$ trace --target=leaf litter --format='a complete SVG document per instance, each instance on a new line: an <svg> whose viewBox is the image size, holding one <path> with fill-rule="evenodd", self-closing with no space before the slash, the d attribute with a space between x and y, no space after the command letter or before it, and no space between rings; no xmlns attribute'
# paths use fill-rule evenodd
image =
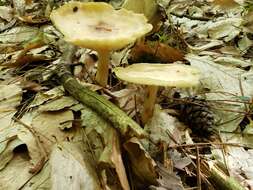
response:
<svg viewBox="0 0 253 190"><path fill-rule="evenodd" d="M145 94L142 88L119 81L111 71L113 67L126 65L139 62L171 64L175 62L195 66L201 71L202 76L199 87L194 89L161 88L158 93L157 105L153 116L143 129L150 135L142 139L123 135L113 126L111 122L74 98L65 91L56 75L66 44L62 39L62 35L52 24L49 19L50 12L55 8L61 6L64 2L46 1L24 1L16 0L11 3L7 1L0 1L0 55L1 59L0 74L0 189L6 190L27 189L166 189L182 189L186 188L207 189L223 189L229 184L221 184L219 180L220 175L213 177L218 172L210 166L214 164L226 176L235 179L231 185L232 189L253 189L252 148L252 97L253 93L252 82L252 58L253 37L252 23L253 3L247 0L205 1L163 1L144 0L138 4L130 0L112 0L108 2L118 8L123 7L146 15L155 29L146 36L146 41L142 40L112 54L108 88L102 88L94 82L97 61L96 53L79 47L71 63L67 63L72 73L82 85L98 93L118 106L139 124ZM179 123L181 117L197 118L203 123L208 122L206 115L196 115L200 105L194 107L192 97L206 101L202 106L208 106L216 121L211 134L199 136L184 119ZM188 106L184 115L179 111L184 104ZM16 177L18 172L20 177Z"/></svg>

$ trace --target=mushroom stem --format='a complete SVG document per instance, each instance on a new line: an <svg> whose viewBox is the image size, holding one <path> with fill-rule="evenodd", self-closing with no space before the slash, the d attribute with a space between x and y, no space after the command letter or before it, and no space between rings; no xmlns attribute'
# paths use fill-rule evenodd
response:
<svg viewBox="0 0 253 190"><path fill-rule="evenodd" d="M145 98L143 112L142 110L141 119L143 124L146 124L148 120L152 117L155 103L156 99L157 92L158 90L158 86L155 86L151 85L147 87L148 92L147 93L147 97Z"/></svg>
<svg viewBox="0 0 253 190"><path fill-rule="evenodd" d="M96 80L98 83L99 84L104 87L107 85L108 75L109 69L110 55L110 51L106 50L99 50L98 53L98 67L96 75Z"/></svg>

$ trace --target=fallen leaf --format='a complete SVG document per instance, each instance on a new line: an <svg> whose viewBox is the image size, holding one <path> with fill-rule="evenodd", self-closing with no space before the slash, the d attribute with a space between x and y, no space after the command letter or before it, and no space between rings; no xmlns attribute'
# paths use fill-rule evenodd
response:
<svg viewBox="0 0 253 190"><path fill-rule="evenodd" d="M226 18L221 20L215 21L209 21L204 24L200 25L192 30L195 32L199 35L205 35L205 37L209 36L210 38L215 39L224 39L225 42L231 41L233 39L237 36L238 36L241 31L241 29L243 22L243 18L233 17L231 18Z"/></svg>
<svg viewBox="0 0 253 190"><path fill-rule="evenodd" d="M130 189L128 182L126 173L124 165L122 159L121 154L119 134L117 132L108 121L105 120L101 117L95 112L89 108L83 105L83 109L81 109L82 126L85 126L85 130L91 142L96 149L93 150L101 167L115 169L117 176L122 188L126 190ZM109 177L112 178L112 176ZM101 141L102 138L102 143Z"/></svg>
<svg viewBox="0 0 253 190"><path fill-rule="evenodd" d="M90 164L88 159L85 156L84 152L76 145L72 143L66 143L62 143L58 145L53 148L50 160L51 169L51 173L52 189L59 190L63 189L84 190L99 190L101 189L99 180L94 167Z"/></svg>
<svg viewBox="0 0 253 190"><path fill-rule="evenodd" d="M27 90L37 92L39 92L46 89L48 88L42 86L38 83L30 81L24 80L20 82L20 84L23 90Z"/></svg>
<svg viewBox="0 0 253 190"><path fill-rule="evenodd" d="M0 17L8 22L10 22L13 18L14 14L13 16L13 9L9 7L5 6L0 6Z"/></svg>
<svg viewBox="0 0 253 190"><path fill-rule="evenodd" d="M47 153L50 153L52 145L57 141L58 142L64 141L69 139L73 139L75 132L70 130L71 131L66 132L61 129L70 129L72 126L72 122L74 118L72 111L68 110L64 111L58 112L43 112L33 117L33 119L31 125L36 132L39 136L42 144L46 149ZM29 134L27 134L26 139L23 139L29 147ZM31 155L34 152L30 152ZM33 146L35 145L30 144Z"/></svg>
<svg viewBox="0 0 253 190"><path fill-rule="evenodd" d="M152 62L169 63L182 60L184 59L184 57L183 53L179 50L171 47L165 44L157 42L154 42L151 46L151 41L150 43L146 42L148 43L136 43L136 44L132 49L130 53L131 58L131 62L132 61L136 63L141 62Z"/></svg>
<svg viewBox="0 0 253 190"><path fill-rule="evenodd" d="M167 169L162 166L162 164L158 163L157 172L160 176L161 177L157 180L159 184L160 185L155 186L151 186L150 189L153 190L183 190L185 189L180 178L174 173L170 173Z"/></svg>
<svg viewBox="0 0 253 190"><path fill-rule="evenodd" d="M146 185L148 184L151 185L157 184L157 182L156 180L158 176L155 170L156 165L155 161L151 158L148 152L144 149L142 145L136 137L132 138L126 142L123 145L128 154L131 164L131 168L132 168L134 173L141 182Z"/></svg>
<svg viewBox="0 0 253 190"><path fill-rule="evenodd" d="M78 103L78 101L71 97L67 96L62 96L62 97L49 101L44 104L40 106L38 110L42 112L49 111L58 111L63 109L66 108L70 107Z"/></svg>
<svg viewBox="0 0 253 190"><path fill-rule="evenodd" d="M10 127L11 123L13 122L12 119L12 118L15 114L17 112L16 108L20 103L22 99L22 90L20 86L15 84L10 84L12 85L0 85L0 116L1 130L3 130L6 128Z"/></svg>
<svg viewBox="0 0 253 190"><path fill-rule="evenodd" d="M29 108L30 108L41 105L42 104L50 100L59 98L63 96L64 92L64 90L62 86L57 86L59 87L56 87L45 92L41 92L37 93L33 101L29 106Z"/></svg>
<svg viewBox="0 0 253 190"><path fill-rule="evenodd" d="M0 152L1 153L0 156L0 170L4 169L9 163L13 159L14 155L14 154L13 150L20 145L24 144L23 143L23 142L16 138L15 139L7 141L8 144L4 145L6 144L1 143L1 146L4 146L4 150Z"/></svg>
<svg viewBox="0 0 253 190"><path fill-rule="evenodd" d="M215 63L213 58L209 56L199 56L191 54L187 54L186 58L192 66L196 67L202 72L201 84L200 88L208 89L209 93L204 94L208 100L230 100L234 102L227 102L220 101L212 106L217 121L222 124L217 128L220 130L224 130L230 132L234 131L242 120L244 116L243 114L237 114L245 108L243 103L237 102L242 94L240 86L240 80L243 91L245 97L253 97L252 78L252 72L247 72L241 69L229 66L225 66ZM227 111L232 110L234 111Z"/></svg>
<svg viewBox="0 0 253 190"><path fill-rule="evenodd" d="M232 0L214 0L213 3L213 4L218 5L222 8L224 9L228 9L238 7L239 5L236 1Z"/></svg>
<svg viewBox="0 0 253 190"><path fill-rule="evenodd" d="M1 33L0 36L0 41L3 43L22 43L30 40L37 36L39 33L40 32L38 28L26 26L17 26L19 27L14 27L7 31Z"/></svg>
<svg viewBox="0 0 253 190"><path fill-rule="evenodd" d="M171 139L171 135L174 139L176 139L179 144L183 142L182 138L184 134L183 130L179 130L184 128L183 124L179 122L176 118L169 115L165 112L161 110L159 106L155 106L153 116L147 124L146 124L144 129L149 133L151 138L156 142L164 142L169 145L172 145L176 143Z"/></svg>
<svg viewBox="0 0 253 190"><path fill-rule="evenodd" d="M20 154L16 155L4 170L1 170L0 175L1 178L0 183L0 189L3 190L14 190L22 188L22 186L26 184L32 176L31 172L30 174L29 171L29 167L30 165L28 157L24 152L24 154ZM18 178L17 176L18 173Z"/></svg>

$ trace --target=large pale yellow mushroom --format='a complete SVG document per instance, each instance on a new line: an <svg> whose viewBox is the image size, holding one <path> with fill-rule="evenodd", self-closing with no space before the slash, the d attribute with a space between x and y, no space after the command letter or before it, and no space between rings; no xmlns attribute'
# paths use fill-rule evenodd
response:
<svg viewBox="0 0 253 190"><path fill-rule="evenodd" d="M152 117L157 93L159 86L172 87L176 87L187 88L195 86L199 84L200 73L197 69L187 65L179 64L158 64L140 63L138 64L134 64L127 67L126 68L120 67L115 68L114 71L117 77L122 80L132 83L138 84L147 85L147 96L144 101L144 106L141 117L143 124L145 124L148 120L148 119Z"/></svg>
<svg viewBox="0 0 253 190"><path fill-rule="evenodd" d="M101 2L90 2L86 3L78 2L69 2L51 13L50 17L55 26L63 33L65 41L66 41L78 46L94 50L98 52L99 62L96 77L97 82L102 86L106 86L108 77L108 72L110 57L110 52L114 50L119 50L127 45L136 41L136 39L141 37L152 30L152 25L147 23L147 20L143 14L137 14L124 9L116 10L109 4Z"/></svg>

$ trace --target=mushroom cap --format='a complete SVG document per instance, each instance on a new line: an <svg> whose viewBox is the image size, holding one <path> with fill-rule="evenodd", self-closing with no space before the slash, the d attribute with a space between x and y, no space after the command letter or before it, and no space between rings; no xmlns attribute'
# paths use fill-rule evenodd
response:
<svg viewBox="0 0 253 190"><path fill-rule="evenodd" d="M134 64L127 67L126 68L120 67L115 68L114 71L117 77L125 81L137 84L150 85L159 86L182 87L190 87L195 86L199 84L200 73L199 70L191 66L180 64L158 64L142 63Z"/></svg>
<svg viewBox="0 0 253 190"><path fill-rule="evenodd" d="M142 14L138 14L124 9L116 10L110 5L106 3L100 2L89 2L85 3L79 2L71 2L64 5L56 10L52 11L50 17L55 26L62 32L66 41L82 47L91 49L96 50L115 50L120 49L133 42L138 38L142 36L152 30L152 25L147 23L146 17Z"/></svg>

